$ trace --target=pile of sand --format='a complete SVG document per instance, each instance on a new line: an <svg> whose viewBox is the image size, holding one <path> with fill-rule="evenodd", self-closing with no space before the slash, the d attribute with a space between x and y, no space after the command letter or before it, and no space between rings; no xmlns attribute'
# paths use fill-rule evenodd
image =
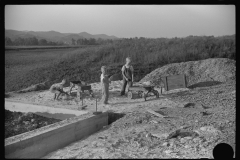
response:
<svg viewBox="0 0 240 160"><path fill-rule="evenodd" d="M24 89L17 91L15 92L19 93L23 93L35 91L46 90L50 88L50 84L49 81L46 81L44 82L32 85Z"/></svg>
<svg viewBox="0 0 240 160"><path fill-rule="evenodd" d="M156 85L160 85L160 77L163 76L168 76L172 75L185 74L187 79L187 82L188 86L201 82L212 81L225 82L231 79L235 79L236 65L236 61L234 60L229 59L225 58L212 58L210 59L203 60L197 61L193 61L178 63L172 63L156 69L144 77L140 82L144 82L149 81Z"/></svg>

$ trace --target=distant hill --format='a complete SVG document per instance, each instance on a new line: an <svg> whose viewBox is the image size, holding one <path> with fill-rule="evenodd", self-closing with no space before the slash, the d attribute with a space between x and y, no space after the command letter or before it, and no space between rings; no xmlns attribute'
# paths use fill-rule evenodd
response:
<svg viewBox="0 0 240 160"><path fill-rule="evenodd" d="M103 34L99 34L93 35L86 32L82 32L77 35L79 35L87 39L93 38L96 39L100 38L103 39L118 39L118 37L114 36L110 36Z"/></svg>
<svg viewBox="0 0 240 160"><path fill-rule="evenodd" d="M76 40L79 39L85 39L83 38L89 39L91 38L98 39L100 38L105 40L108 39L118 39L118 37L114 36L110 36L103 34L99 34L93 35L86 32L76 33L62 33L54 31L25 31L9 30L5 30L5 37L8 37L14 40L19 37L24 38L35 37L38 39L44 39L55 42L59 41L66 42L71 42L71 40L72 38Z"/></svg>

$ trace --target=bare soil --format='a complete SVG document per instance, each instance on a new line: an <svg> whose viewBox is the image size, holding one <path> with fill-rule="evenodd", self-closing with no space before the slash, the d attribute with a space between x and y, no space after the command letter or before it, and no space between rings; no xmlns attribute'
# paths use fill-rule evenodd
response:
<svg viewBox="0 0 240 160"><path fill-rule="evenodd" d="M98 111L107 111L118 113L119 116L113 120L111 124L100 131L82 140L75 142L48 155L43 158L212 158L212 150L217 143L224 142L230 144L235 150L236 110L235 104L236 98L236 93L235 80L230 80L223 83L199 83L189 89L181 89L165 92L158 99L154 97L148 97L146 102L142 98L129 100L126 96L120 96L121 81L112 82L110 86L110 92L109 105L102 105L99 101L100 97L100 83L95 83L91 84L95 95L97 97ZM52 107L61 108L66 108L75 110L82 109L81 101L77 98L74 90L72 96L67 99L61 97L59 101L52 101L53 95L48 91L34 91L36 92L18 93L8 93L7 99L24 102L42 104ZM84 109L90 112L96 111L96 99L88 97L84 98L84 105L88 105ZM161 118L146 111L151 109L167 117ZM63 89L66 91L70 88L67 87Z"/></svg>
<svg viewBox="0 0 240 160"><path fill-rule="evenodd" d="M56 119L50 118L48 118L31 113L14 112L8 111L10 110L5 110L5 138L11 137L17 135L34 130L35 129L40 128L44 126L52 124L61 121Z"/></svg>

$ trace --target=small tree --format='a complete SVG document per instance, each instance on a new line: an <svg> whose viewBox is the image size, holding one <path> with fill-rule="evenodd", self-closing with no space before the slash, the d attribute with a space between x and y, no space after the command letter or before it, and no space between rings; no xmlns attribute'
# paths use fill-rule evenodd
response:
<svg viewBox="0 0 240 160"><path fill-rule="evenodd" d="M8 37L5 37L5 46L13 45L13 44L12 40Z"/></svg>
<svg viewBox="0 0 240 160"><path fill-rule="evenodd" d="M72 45L76 45L76 40L72 38Z"/></svg>
<svg viewBox="0 0 240 160"><path fill-rule="evenodd" d="M39 45L43 45L42 46L49 44L48 43L46 39L43 39L39 40Z"/></svg>

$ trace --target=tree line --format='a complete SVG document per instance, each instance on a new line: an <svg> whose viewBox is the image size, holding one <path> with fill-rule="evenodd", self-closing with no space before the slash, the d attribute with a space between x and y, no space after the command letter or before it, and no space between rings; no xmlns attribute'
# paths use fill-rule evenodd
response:
<svg viewBox="0 0 240 160"><path fill-rule="evenodd" d="M70 44L75 45L93 45L106 44L113 43L113 40L109 39L107 39L105 40L100 38L96 39L92 38L88 39L84 38L85 39L78 39L76 40L72 38L72 43Z"/></svg>
<svg viewBox="0 0 240 160"><path fill-rule="evenodd" d="M23 38L19 37L14 40L10 40L12 39L8 37L5 37L5 46L21 46L19 45L29 46L27 45L32 46L30 45L35 46L39 45L42 46L48 46L48 45L52 46L59 45L63 45L63 42L56 42L48 41L45 39L41 39L39 40L35 37Z"/></svg>
<svg viewBox="0 0 240 160"><path fill-rule="evenodd" d="M51 45L49 46L62 45L99 45L113 43L113 40L109 39L105 40L100 38L98 39L91 38L89 39L83 38L85 39L76 39L76 41L73 37L71 40L71 42L67 43L65 43L61 41L56 42L48 41L45 39L39 39L39 40L35 37L24 38L20 37L19 37L14 40L8 37L5 37L5 46L17 46L21 45L28 46L34 45L33 46L41 45L39 46L46 46Z"/></svg>

